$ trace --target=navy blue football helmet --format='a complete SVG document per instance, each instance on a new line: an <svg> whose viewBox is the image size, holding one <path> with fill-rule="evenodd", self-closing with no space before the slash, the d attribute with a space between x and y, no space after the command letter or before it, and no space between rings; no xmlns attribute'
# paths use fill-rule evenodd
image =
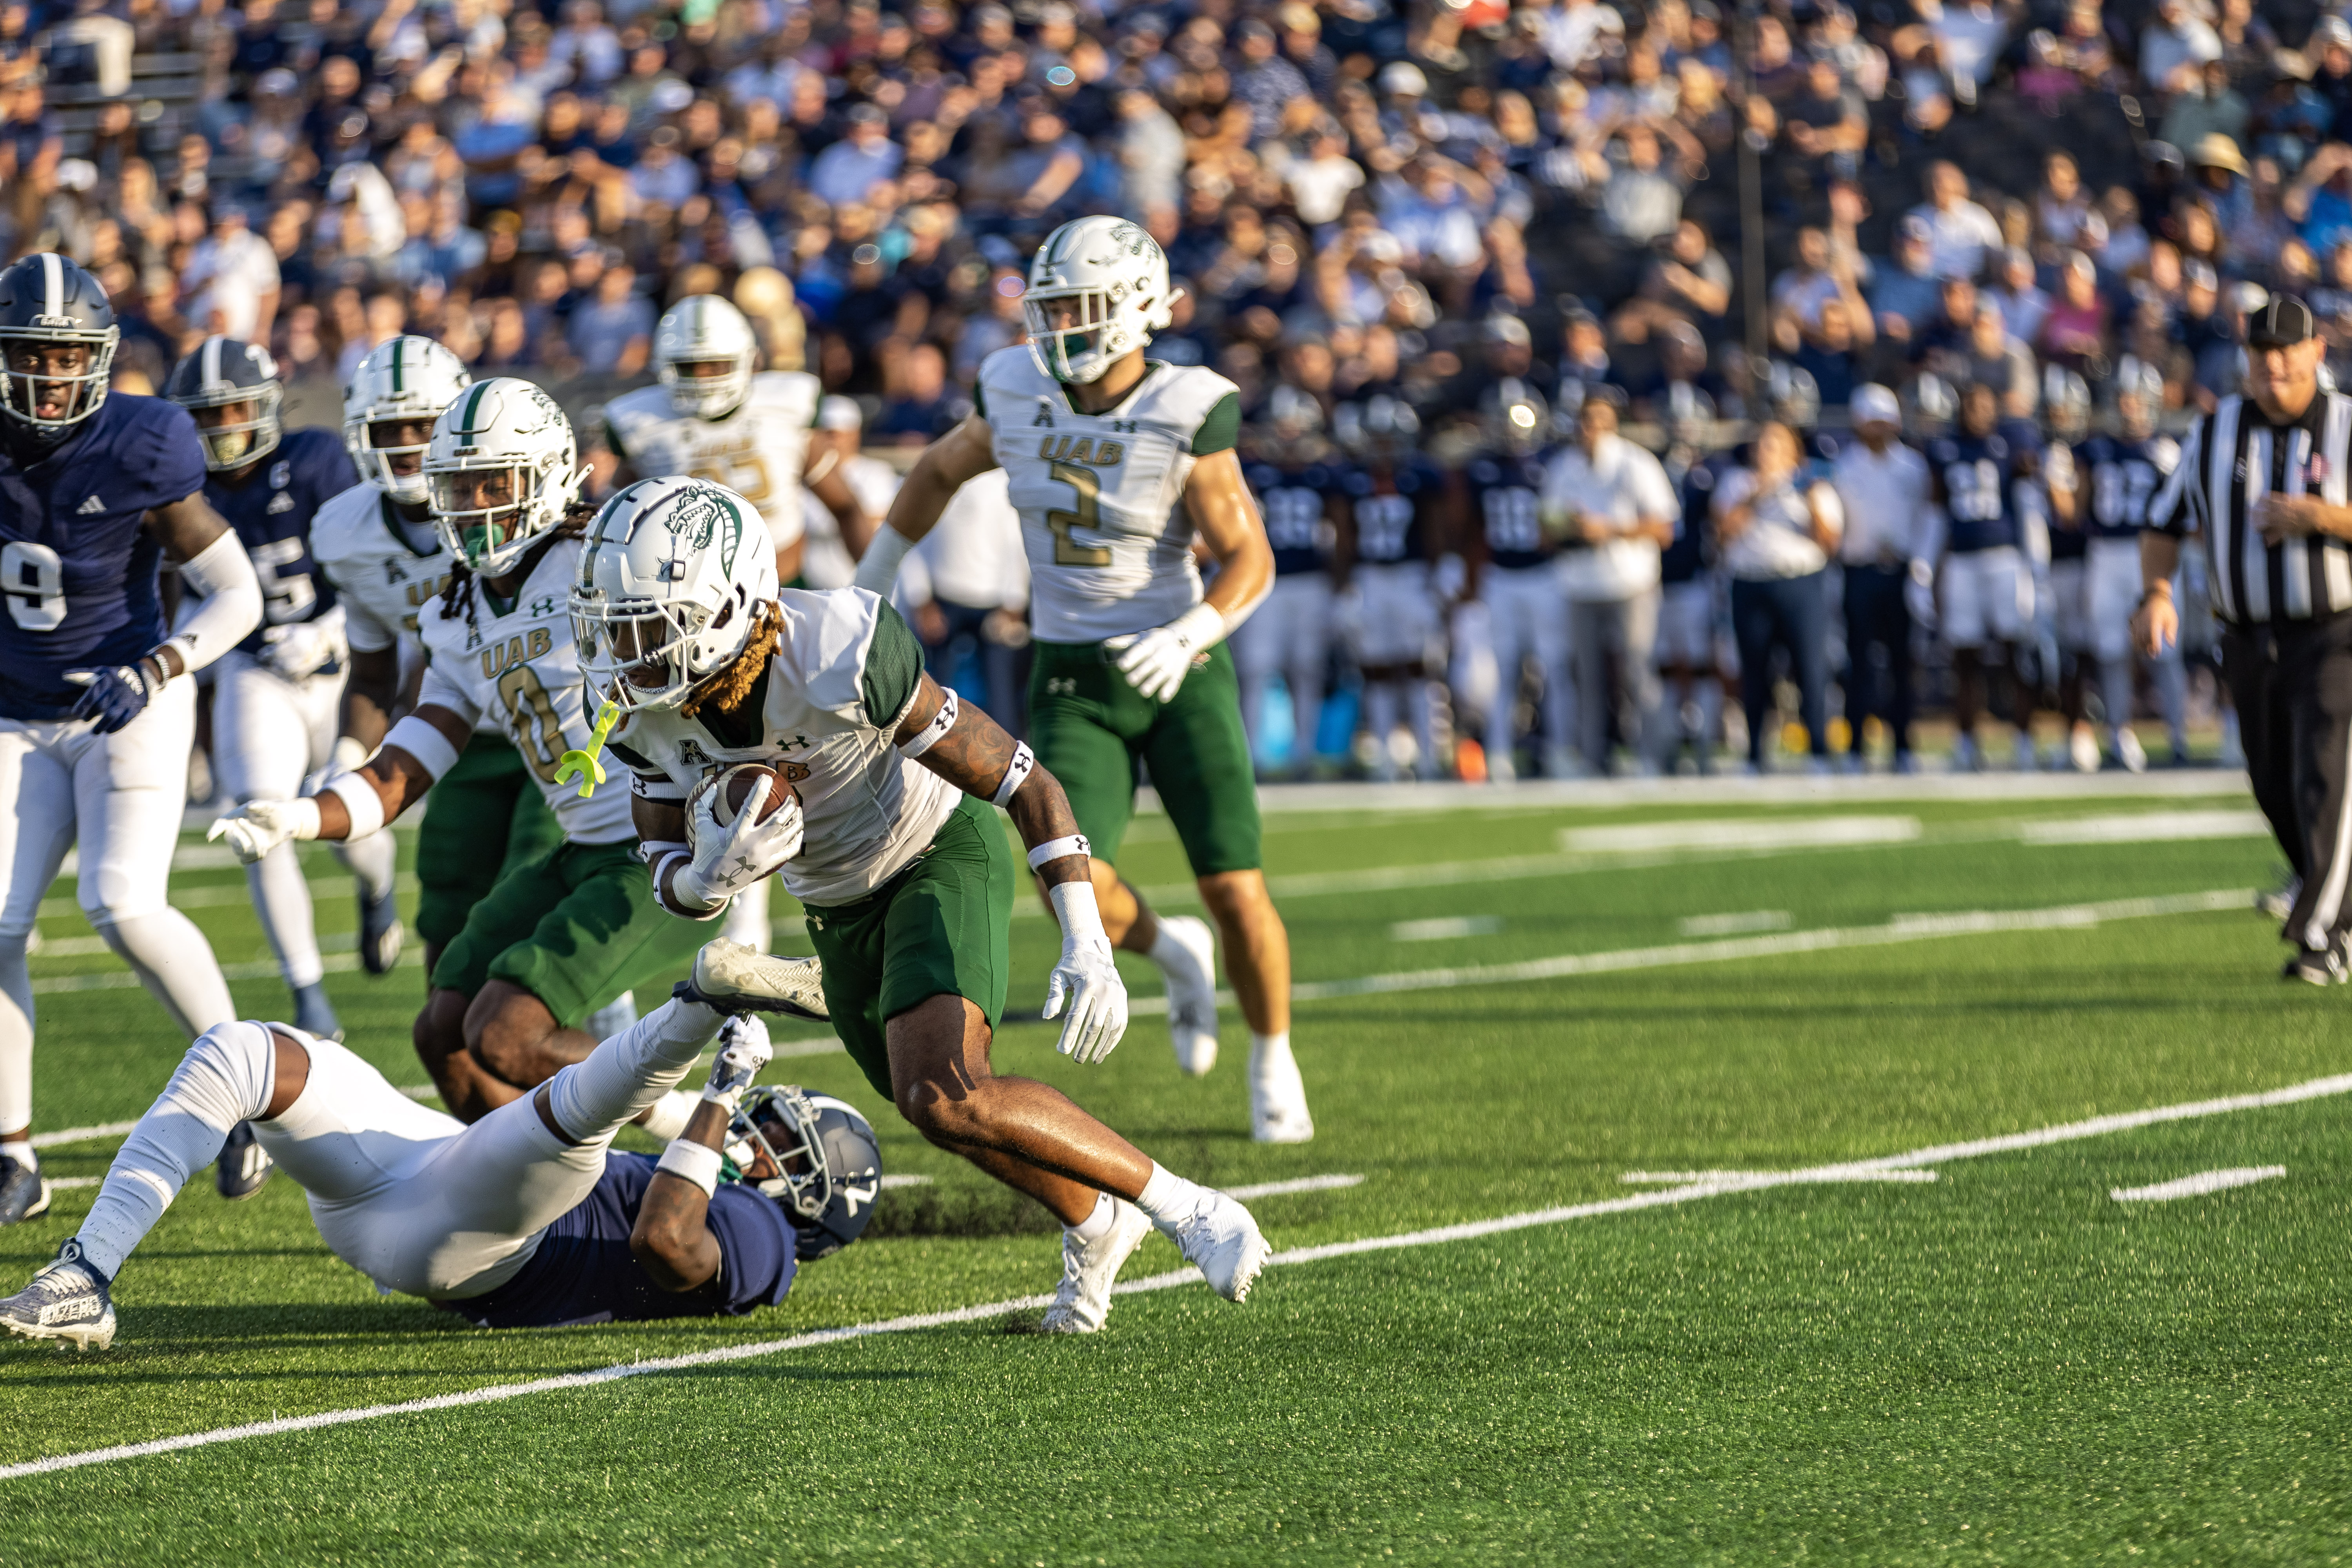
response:
<svg viewBox="0 0 2352 1568"><path fill-rule="evenodd" d="M797 1259L805 1262L826 1257L856 1240L870 1222L880 1190L881 1170L878 1144L870 1123L847 1102L788 1085L757 1087L744 1097L730 1123L727 1155L748 1183L781 1205L795 1229Z"/></svg>

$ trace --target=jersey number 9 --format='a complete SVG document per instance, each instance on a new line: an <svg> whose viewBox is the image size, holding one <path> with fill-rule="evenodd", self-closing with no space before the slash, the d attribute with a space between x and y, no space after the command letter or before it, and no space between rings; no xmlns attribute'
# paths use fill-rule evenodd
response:
<svg viewBox="0 0 2352 1568"><path fill-rule="evenodd" d="M0 548L0 594L5 595L9 615L16 626L35 632L57 629L67 616L67 601L63 592L63 571L60 558L53 548L35 542L13 542Z"/></svg>

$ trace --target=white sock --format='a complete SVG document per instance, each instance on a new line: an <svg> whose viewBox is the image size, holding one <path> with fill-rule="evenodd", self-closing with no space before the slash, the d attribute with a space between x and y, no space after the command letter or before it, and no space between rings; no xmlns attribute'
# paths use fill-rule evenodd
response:
<svg viewBox="0 0 2352 1568"><path fill-rule="evenodd" d="M207 1032L192 1045L163 1091L136 1124L110 1167L90 1212L75 1235L88 1260L110 1279L192 1175L215 1161L232 1126L262 1115L275 1089L275 1045L259 1025L232 1023Z"/></svg>
<svg viewBox="0 0 2352 1568"><path fill-rule="evenodd" d="M1088 1244L1107 1234L1111 1227L1116 1215L1115 1201L1109 1194L1098 1194L1097 1202L1088 1216L1078 1224L1066 1227L1068 1234L1083 1244Z"/></svg>
<svg viewBox="0 0 2352 1568"><path fill-rule="evenodd" d="M636 1023L639 1017L634 999L634 992L624 993L583 1020L582 1028L601 1042L624 1033Z"/></svg>
<svg viewBox="0 0 2352 1568"><path fill-rule="evenodd" d="M705 1005L672 999L625 1031L599 1045L585 1060L565 1067L549 1082L550 1106L558 1127L582 1144L606 1139L671 1089L716 1036L721 1016Z"/></svg>
<svg viewBox="0 0 2352 1568"><path fill-rule="evenodd" d="M1198 967L1197 957L1173 938L1165 920L1158 923L1154 940L1147 957L1165 973L1180 968L1189 975L1196 973Z"/></svg>
<svg viewBox="0 0 2352 1568"><path fill-rule="evenodd" d="M682 1135L695 1110L700 1102L698 1095L690 1095L681 1090L672 1089L660 1096L644 1115L637 1124L651 1136L667 1142Z"/></svg>
<svg viewBox="0 0 2352 1568"><path fill-rule="evenodd" d="M1151 1174L1135 1204L1161 1227L1180 1222L1196 1211L1212 1194L1200 1184L1174 1174L1154 1162Z"/></svg>
<svg viewBox="0 0 2352 1568"><path fill-rule="evenodd" d="M29 973L26 935L11 937L0 936L0 1129L29 1128L32 1119L32 1073L35 1009Z"/></svg>
<svg viewBox="0 0 2352 1568"><path fill-rule="evenodd" d="M289 988L298 990L323 980L324 969L316 934L311 900L295 845L288 841L274 847L259 861L246 867L251 899L266 936L278 960L281 973Z"/></svg>
<svg viewBox="0 0 2352 1568"><path fill-rule="evenodd" d="M1253 1079L1258 1078L1265 1069L1293 1064L1289 1031L1263 1035L1253 1030L1250 1069Z"/></svg>
<svg viewBox="0 0 2352 1568"><path fill-rule="evenodd" d="M355 841L337 841L330 845L333 854L353 875L370 900L380 899L392 891L395 881L397 845L392 832L381 829Z"/></svg>
<svg viewBox="0 0 2352 1568"><path fill-rule="evenodd" d="M0 1159L11 1161L28 1170L37 1170L39 1163L37 1152L29 1141L0 1141Z"/></svg>

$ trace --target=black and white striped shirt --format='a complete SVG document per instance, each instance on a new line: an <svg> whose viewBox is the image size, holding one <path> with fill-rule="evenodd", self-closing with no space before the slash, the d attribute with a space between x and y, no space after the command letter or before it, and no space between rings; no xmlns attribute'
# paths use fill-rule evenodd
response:
<svg viewBox="0 0 2352 1568"><path fill-rule="evenodd" d="M2352 395L2325 391L2315 395L2300 417L2281 426L2273 426L2254 403L2240 395L2228 396L2192 426L2178 465L2149 510L2149 525L2176 535L2202 534L2210 558L2212 605L2218 617L2236 625L2252 625L2281 619L2308 619L2352 610L2352 543L2313 535L2270 546L2250 519L2256 502L2268 494L2316 494L2331 505L2347 505L2352 458Z"/></svg>

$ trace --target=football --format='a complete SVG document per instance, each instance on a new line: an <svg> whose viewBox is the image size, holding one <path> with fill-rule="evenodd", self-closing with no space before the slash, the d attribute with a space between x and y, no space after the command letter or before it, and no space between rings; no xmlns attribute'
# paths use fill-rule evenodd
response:
<svg viewBox="0 0 2352 1568"><path fill-rule="evenodd" d="M704 795L715 789L719 793L712 816L721 826L731 826L760 779L770 780L770 792L758 818L764 823L781 810L788 798L796 798L796 792L780 771L759 763L744 763L727 766L698 784L688 803L688 817L691 824Z"/></svg>

